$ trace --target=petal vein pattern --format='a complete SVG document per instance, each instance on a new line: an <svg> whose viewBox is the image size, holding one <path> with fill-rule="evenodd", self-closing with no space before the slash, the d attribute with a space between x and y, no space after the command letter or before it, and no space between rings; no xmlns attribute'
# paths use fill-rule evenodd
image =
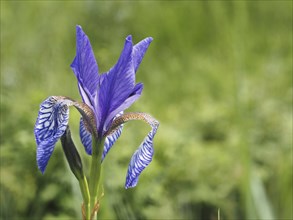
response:
<svg viewBox="0 0 293 220"><path fill-rule="evenodd" d="M37 119L34 130L37 146L37 162L38 166L43 174L54 149L56 143L61 137L64 133L68 124L69 116L69 106L75 106L82 115L86 119L88 124L90 125L89 128L93 134L96 134L95 119L92 111L90 107L83 103L79 103L75 101L65 97L59 96L51 96L42 102Z"/></svg>
<svg viewBox="0 0 293 220"><path fill-rule="evenodd" d="M38 166L42 173L44 173L46 167L49 159L51 156L54 149L56 143L61 136L62 136L66 129L68 123L69 115L69 111L68 107L66 103L60 102L54 97L50 97L41 104L38 117L35 126L35 136L37 144L37 160Z"/></svg>
<svg viewBox="0 0 293 220"><path fill-rule="evenodd" d="M104 147L102 158L102 163L105 157L108 153L114 144L118 139L121 135L123 127L123 124L117 128L110 134L106 136ZM118 117L122 116L124 112L122 111L121 110L114 118L114 120Z"/></svg>
<svg viewBox="0 0 293 220"><path fill-rule="evenodd" d="M151 123L152 129L148 134L137 150L133 155L130 162L127 173L125 187L126 189L131 187L135 187L137 184L139 177L139 176L144 169L149 165L152 160L154 152L153 145L153 139L157 131L158 125L160 124L156 123Z"/></svg>
<svg viewBox="0 0 293 220"><path fill-rule="evenodd" d="M121 135L123 127L123 125L120 125L117 130L110 135L106 137L105 141L103 154L102 157L102 161L103 161L105 157L111 148L117 140Z"/></svg>
<svg viewBox="0 0 293 220"><path fill-rule="evenodd" d="M85 148L86 153L89 155L93 154L92 153L92 138L91 133L87 130L83 120L81 117L80 122L80 135L81 141L83 145Z"/></svg>
<svg viewBox="0 0 293 220"><path fill-rule="evenodd" d="M85 148L86 153L89 155L93 154L92 153L92 137L90 132L88 131L82 118L81 117L80 124L80 135L81 141ZM120 125L119 127L105 138L104 151L103 149L102 162L111 148L120 136L122 132L123 126L124 125ZM122 112L118 114L117 115L115 118L122 115Z"/></svg>
<svg viewBox="0 0 293 220"><path fill-rule="evenodd" d="M132 105L141 95L143 88L143 84L141 83L139 83L135 85L132 92L128 98L116 109L110 113L105 122L104 126L104 130L108 130L108 128L112 121L111 121L115 115L115 118L123 114L117 114L117 113L122 111L126 109Z"/></svg>
<svg viewBox="0 0 293 220"><path fill-rule="evenodd" d="M101 112L100 118L101 122L99 130L100 134L104 132L104 125L105 121L109 121L112 119L108 119L111 113L117 109L129 96L132 92L135 85L135 75L132 60L132 39L130 35L126 39L125 44L119 59L115 66L108 71L103 78L103 82L100 87L98 99L100 114ZM125 109L121 109L118 111L122 111ZM112 115L112 117L116 115Z"/></svg>
<svg viewBox="0 0 293 220"><path fill-rule="evenodd" d="M153 39L154 38L148 37L136 44L133 48L133 62L135 70L135 72L136 72L146 52L149 46Z"/></svg>
<svg viewBox="0 0 293 220"><path fill-rule="evenodd" d="M98 68L92 48L90 42L88 38L80 26L76 26L76 56L73 61L71 65L71 67L77 78L78 82L87 94L90 97L94 95L96 91L98 85L99 79ZM81 93L81 95L84 99L84 94Z"/></svg>
<svg viewBox="0 0 293 220"><path fill-rule="evenodd" d="M151 126L152 130L148 134L137 150L133 155L130 162L127 173L126 179L125 188L135 187L137 184L139 176L143 170L147 167L152 160L153 154L154 153L153 146L153 139L157 131L159 124L159 122L151 116L145 113L138 112L134 113L126 113L116 118L113 122L108 132L111 134L111 132L116 130L119 126L129 121L135 120L139 120L143 121L147 123Z"/></svg>

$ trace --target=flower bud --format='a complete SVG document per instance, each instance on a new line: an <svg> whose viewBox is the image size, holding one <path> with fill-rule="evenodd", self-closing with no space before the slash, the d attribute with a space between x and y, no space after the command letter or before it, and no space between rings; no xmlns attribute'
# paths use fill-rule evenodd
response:
<svg viewBox="0 0 293 220"><path fill-rule="evenodd" d="M71 170L78 180L80 180L82 179L84 175L82 167L82 162L79 154L75 146L71 137L71 133L68 124L65 133L62 135L61 140L63 150L65 154L66 158Z"/></svg>

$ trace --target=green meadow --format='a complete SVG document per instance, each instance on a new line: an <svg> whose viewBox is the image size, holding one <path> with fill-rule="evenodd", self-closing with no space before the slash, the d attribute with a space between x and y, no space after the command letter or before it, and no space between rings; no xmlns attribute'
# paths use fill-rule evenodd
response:
<svg viewBox="0 0 293 220"><path fill-rule="evenodd" d="M75 25L81 25L91 42L101 73L109 70L117 61L127 35L131 34L135 43L149 36L154 38L138 70L136 80L144 84L143 95L127 112L139 111L149 113L161 123L154 141L155 154L152 162L141 174L137 187L125 191L124 184L130 158L150 129L147 125L137 122L126 124L121 136L111 150L103 163L104 194L97 219L177 219L214 220L292 219L292 90L292 1L85 1L1 1L1 94L0 179L0 219L7 220L29 219L58 220L81 219L81 196L77 182L70 170L58 141L44 176L37 168L34 129L40 103L50 95L68 96L81 101L75 76L69 67L75 55ZM89 170L89 160L79 139L79 113L73 107L70 111L70 124L72 135L82 159L85 171Z"/></svg>

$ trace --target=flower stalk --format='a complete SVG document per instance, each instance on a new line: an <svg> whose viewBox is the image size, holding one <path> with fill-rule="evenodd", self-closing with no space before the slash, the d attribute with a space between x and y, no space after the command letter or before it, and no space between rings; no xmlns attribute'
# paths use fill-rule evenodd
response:
<svg viewBox="0 0 293 220"><path fill-rule="evenodd" d="M100 139L91 138L93 139L92 157L90 171L90 183L89 187L90 195L90 209L94 216L96 211L94 208L97 200L97 195L99 187L100 182L101 168L101 162L103 149L105 140L104 138Z"/></svg>
<svg viewBox="0 0 293 220"><path fill-rule="evenodd" d="M79 180L79 184L81 192L83 199L84 216L85 220L90 220L90 197L88 185L86 177L84 175L83 179Z"/></svg>

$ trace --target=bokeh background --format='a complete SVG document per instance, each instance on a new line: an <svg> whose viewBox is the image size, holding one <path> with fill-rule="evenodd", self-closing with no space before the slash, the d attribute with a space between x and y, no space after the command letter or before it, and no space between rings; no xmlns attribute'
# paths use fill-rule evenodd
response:
<svg viewBox="0 0 293 220"><path fill-rule="evenodd" d="M133 189L124 190L125 175L131 156L149 130L148 126L140 122L126 124L122 135L103 163L104 196L99 214L99 219L185 219L208 220L218 219L219 212L221 219L292 219L292 1L139 1L1 1L1 196L1 219L61 219L81 219L81 197L77 182L67 166L59 141L43 176L37 169L35 155L36 145L34 139L33 129L40 103L49 95L63 95L80 100L75 77L69 66L75 55L75 25L80 24L89 37L101 72L105 72L117 61L127 35L132 34L135 43L150 35L154 39L138 71L137 80L144 83L143 96L127 111L141 111L150 113L160 121L160 127L155 138L155 151L154 160L141 176L138 186ZM70 119L71 129L86 169L88 160L80 143L78 133L79 113L72 108Z"/></svg>

